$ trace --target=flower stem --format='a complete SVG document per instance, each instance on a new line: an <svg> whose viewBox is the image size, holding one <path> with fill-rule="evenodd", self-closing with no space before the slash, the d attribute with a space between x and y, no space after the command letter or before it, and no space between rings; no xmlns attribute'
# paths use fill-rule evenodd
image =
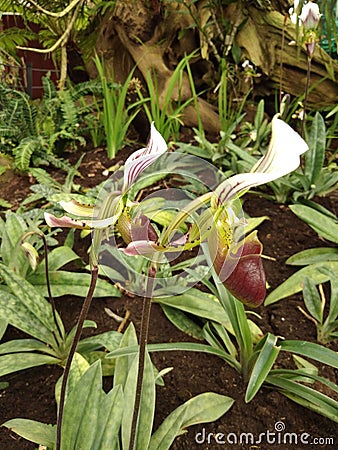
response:
<svg viewBox="0 0 338 450"><path fill-rule="evenodd" d="M50 283L49 273L48 254L48 246L46 237L43 233L34 231L28 231L21 239L21 244L25 241L28 236L35 235L39 236L43 241L45 261L45 271L46 283L48 295L49 302L51 306L52 310L53 320L55 324L59 337L53 332L54 338L58 343L63 337L63 332L57 319L56 311L56 307L54 299L52 295Z"/></svg>
<svg viewBox="0 0 338 450"><path fill-rule="evenodd" d="M156 275L156 270L154 266L149 268L147 286L147 296L144 297L140 332L139 343L138 366L137 383L136 387L135 400L133 412L129 445L129 450L134 450L136 436L138 416L139 416L144 371L146 347L148 339L148 334L151 308L153 285L154 287L154 279Z"/></svg>
<svg viewBox="0 0 338 450"><path fill-rule="evenodd" d="M66 388L70 370L71 364L79 341L82 333L83 323L87 316L88 312L93 296L98 276L98 266L94 265L92 269L91 274L91 281L89 289L86 297L82 306L78 320L76 329L74 337L69 351L64 370L62 381L60 394L60 398L57 421L56 436L56 443L55 450L61 450L61 432L63 415L64 411L66 392Z"/></svg>
<svg viewBox="0 0 338 450"><path fill-rule="evenodd" d="M309 56L308 55L307 62L307 73L305 91L304 95L303 108L303 112L304 112L302 124L302 136L304 136L304 131L306 115L306 110L308 97L310 82L311 66L311 62L312 58Z"/></svg>

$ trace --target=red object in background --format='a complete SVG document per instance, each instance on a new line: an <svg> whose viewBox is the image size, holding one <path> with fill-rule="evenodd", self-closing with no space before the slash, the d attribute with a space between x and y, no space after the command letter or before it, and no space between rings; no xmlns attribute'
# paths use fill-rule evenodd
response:
<svg viewBox="0 0 338 450"><path fill-rule="evenodd" d="M53 63L50 53L43 54L32 51L28 51L18 50L18 55L21 59L23 68L20 72L21 82L27 92L33 99L42 97L43 93L42 81L42 77L46 75L50 71L50 78L56 85L58 80L57 71ZM8 29L14 27L25 28L24 22L21 16L12 14L2 13L0 25L1 29ZM35 40L28 42L27 46L33 48L41 48L41 45ZM36 24L30 23L29 26L33 32L38 33L39 29Z"/></svg>

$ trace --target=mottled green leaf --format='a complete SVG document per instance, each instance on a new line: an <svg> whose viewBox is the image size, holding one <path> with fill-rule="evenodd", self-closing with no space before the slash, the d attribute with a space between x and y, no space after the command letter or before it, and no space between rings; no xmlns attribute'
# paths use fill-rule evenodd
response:
<svg viewBox="0 0 338 450"><path fill-rule="evenodd" d="M38 444L43 445L49 448L53 448L55 443L56 426L51 425L27 419L17 418L19 419L13 419L6 422L2 425L9 429L25 439Z"/></svg>

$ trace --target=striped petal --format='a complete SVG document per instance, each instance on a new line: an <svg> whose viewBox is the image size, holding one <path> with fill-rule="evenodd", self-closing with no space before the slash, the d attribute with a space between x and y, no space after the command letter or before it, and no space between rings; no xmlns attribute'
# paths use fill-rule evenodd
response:
<svg viewBox="0 0 338 450"><path fill-rule="evenodd" d="M85 221L75 220L67 216L63 216L59 218L58 218L53 215L48 213L44 213L44 217L46 222L48 226L53 227L72 228L85 229L89 229L91 228L87 225Z"/></svg>
<svg viewBox="0 0 338 450"><path fill-rule="evenodd" d="M150 133L150 137L146 147L135 152L126 160L124 172L124 191L126 191L140 174L160 156L167 151L167 145L165 141L161 135L156 129L152 121Z"/></svg>
<svg viewBox="0 0 338 450"><path fill-rule="evenodd" d="M59 203L60 205L67 213L72 214L78 216L86 217L90 217L93 215L94 207L89 205L85 205L73 200L70 201L60 201Z"/></svg>
<svg viewBox="0 0 338 450"><path fill-rule="evenodd" d="M300 163L300 157L304 152L308 150L308 146L301 136L282 120L275 116L272 121L272 133L270 143L266 154L259 160L250 173L237 174L226 180L217 187L215 193L221 203L225 203L250 188L271 182L297 169Z"/></svg>

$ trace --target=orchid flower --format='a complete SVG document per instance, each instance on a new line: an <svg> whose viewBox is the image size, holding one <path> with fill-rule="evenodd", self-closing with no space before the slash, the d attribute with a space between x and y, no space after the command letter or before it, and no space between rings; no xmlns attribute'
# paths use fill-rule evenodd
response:
<svg viewBox="0 0 338 450"><path fill-rule="evenodd" d="M136 214L129 215L129 206L121 201L125 193L142 171L156 160L167 148L164 140L152 124L150 137L147 147L136 152L125 163L124 183L122 193L114 196L103 217L98 219L75 221L65 216L59 219L46 214L46 221L52 226L75 226L93 228L108 228L115 224L127 246L122 251L129 256L142 255L151 257L156 254L189 250L206 240L214 267L222 283L241 301L252 306L261 304L265 296L265 276L261 258L262 246L254 232L244 238L243 223L236 211L236 202L239 196L251 188L277 179L297 169L300 163L300 155L307 151L308 147L304 140L287 124L276 116L272 119L272 133L267 152L255 165L250 173L237 174L222 182L214 192L208 192L190 202L184 210L180 210L168 226L158 235L148 218L139 210L131 208ZM187 234L177 238L177 231L192 213L209 203L210 207L201 214L196 224L191 226ZM63 203L62 205L66 211L74 213L74 204ZM107 217L109 211L113 212L113 216ZM89 209L85 212L89 215Z"/></svg>
<svg viewBox="0 0 338 450"><path fill-rule="evenodd" d="M125 163L124 176L124 186L123 191L126 191L130 187L141 172L142 172L158 158L167 151L167 145L165 141L161 135L154 126L154 122L152 122L151 125L150 137L146 147L135 152L130 156L128 158Z"/></svg>
<svg viewBox="0 0 338 450"><path fill-rule="evenodd" d="M252 187L264 184L277 179L297 169L300 163L300 157L308 148L307 144L292 128L276 116L272 119L272 133L270 143L266 154L256 163L251 172L235 175L224 181L216 188L215 192L204 195L204 199L199 202L193 201L191 208L187 208L186 214L182 211L178 213L178 218L165 231L166 239L148 240L150 239L131 240L123 251L127 255L131 256L141 254L148 256L157 252L173 252L191 248L197 242L203 241L192 239L189 232L184 239L170 241L170 236L177 229L180 222L186 218L187 213L208 200L211 202L211 214L213 218L213 223L209 230L207 238L210 254L214 263L214 267L224 285L241 301L252 306L259 306L265 298L265 277L261 258L262 246L254 232L245 238L239 232L244 221L238 218L234 210L234 203L238 197Z"/></svg>
<svg viewBox="0 0 338 450"><path fill-rule="evenodd" d="M299 2L299 0L295 0L294 3L293 7L290 8L289 11L290 18L292 23L296 25L298 20Z"/></svg>
<svg viewBox="0 0 338 450"><path fill-rule="evenodd" d="M309 2L304 5L302 9L301 14L299 17L305 29L310 30L315 30L317 27L319 23L320 18L322 15L319 10L319 8L318 4L311 2Z"/></svg>
<svg viewBox="0 0 338 450"><path fill-rule="evenodd" d="M167 150L167 145L163 138L152 121L150 129L150 136L146 147L136 151L128 157L125 163L124 174L124 179L122 192L113 192L110 199L109 208L104 208L110 212L109 217L93 218L94 208L90 206L82 205L75 201L65 202L59 202L60 206L68 213L77 216L81 216L82 220L77 220L64 216L58 218L49 213L45 213L45 220L48 225L52 227L65 227L85 229L99 228L103 229L114 225L118 220L121 215L125 205L123 199L124 195L134 182L138 176Z"/></svg>
<svg viewBox="0 0 338 450"><path fill-rule="evenodd" d="M308 150L308 146L301 136L276 115L272 121L271 127L272 131L271 138L266 154L259 160L249 173L238 174L231 177L219 185L215 191L215 194L218 198L220 203L224 204L250 188L268 183L288 174L297 169L300 163L300 157L304 152Z"/></svg>

